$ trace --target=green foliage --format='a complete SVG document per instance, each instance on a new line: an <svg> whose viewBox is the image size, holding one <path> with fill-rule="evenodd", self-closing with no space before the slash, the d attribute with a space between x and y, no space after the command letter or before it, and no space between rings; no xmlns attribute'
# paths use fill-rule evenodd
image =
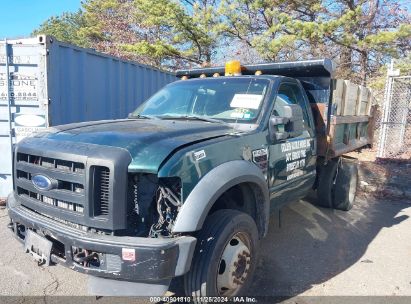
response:
<svg viewBox="0 0 411 304"><path fill-rule="evenodd" d="M223 58L235 57L253 62L265 60L298 60L325 57L333 59L338 66L337 76L365 83L381 76L381 67L392 58L405 58L411 49L411 22L409 13L400 0L200 0L84 0L81 11L50 18L33 33L44 33L52 35L61 40L95 48L100 51L158 66L179 67L189 67L193 65L206 65L218 62Z"/></svg>
<svg viewBox="0 0 411 304"><path fill-rule="evenodd" d="M349 77L359 82L365 83L369 74L375 71L391 57L400 57L409 50L411 46L410 41L411 35L409 15L397 1L380 1L376 0L350 1L342 0L330 1L312 0L308 1L292 0L222 0L218 11L225 16L224 21L224 32L233 39L239 39L244 41L251 47L256 49L262 58L267 60L290 59L307 59L315 57L330 57L340 64L339 76Z"/></svg>
<svg viewBox="0 0 411 304"><path fill-rule="evenodd" d="M131 45L125 45L124 50L131 52L136 52L136 53L152 57L156 61L160 61L164 58L179 54L179 51L167 44L164 44L160 41L154 43L150 43L146 41L142 41Z"/></svg>
<svg viewBox="0 0 411 304"><path fill-rule="evenodd" d="M80 10L75 13L64 13L60 16L51 17L39 26L39 28L35 29L32 33L33 36L42 34L51 35L60 40L66 42L75 44L79 46L85 47L89 47L90 43L87 38L80 33L80 29L82 29L85 25L85 20L83 14L84 13Z"/></svg>
<svg viewBox="0 0 411 304"><path fill-rule="evenodd" d="M125 47L129 50L131 49L141 54L149 56L151 54L160 60L165 60L173 59L189 63L206 64L210 62L218 43L219 36L217 16L212 5L207 0L189 2L185 5L173 0L160 0L156 1L144 0L135 0L135 17L140 27L149 32L145 40Z"/></svg>
<svg viewBox="0 0 411 304"><path fill-rule="evenodd" d="M383 65L385 66L381 66L379 70L375 73L370 81L369 80L368 86L378 92L380 92L381 97L385 86L388 67L387 65ZM411 75L411 52L408 56L395 60L394 61L394 69L399 69L400 71L400 75L404 76Z"/></svg>

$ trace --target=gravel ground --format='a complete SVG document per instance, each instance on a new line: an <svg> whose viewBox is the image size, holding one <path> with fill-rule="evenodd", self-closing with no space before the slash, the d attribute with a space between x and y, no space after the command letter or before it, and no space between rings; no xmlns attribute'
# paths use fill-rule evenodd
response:
<svg viewBox="0 0 411 304"><path fill-rule="evenodd" d="M301 201L284 208L281 214L281 229L279 226L278 215L273 215L268 236L261 244L259 264L249 294L255 296L283 296L290 298L297 296L352 296L365 295L380 296L403 295L411 296L411 201L368 198L363 195L358 198L356 205L350 212L335 211L316 207L306 202ZM8 220L7 213L3 208L0 212L0 242L2 250L0 252L0 295L18 296L73 295L87 295L87 276L60 266L38 267L29 255L23 253L22 245L12 237L11 233L6 227ZM170 292L181 292L181 285L177 282ZM96 302L104 303L104 299Z"/></svg>
<svg viewBox="0 0 411 304"><path fill-rule="evenodd" d="M254 290L261 295L312 296L401 295L411 295L411 202L397 201L392 202L372 199L359 198L355 207L349 212L336 211L318 208L308 203L297 203L284 210L282 217L283 224L280 230L273 222L266 240L262 245L260 265L254 283Z"/></svg>

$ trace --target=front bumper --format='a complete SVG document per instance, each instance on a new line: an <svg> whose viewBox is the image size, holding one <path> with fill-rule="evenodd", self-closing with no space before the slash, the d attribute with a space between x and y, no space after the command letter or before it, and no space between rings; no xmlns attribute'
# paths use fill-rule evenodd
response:
<svg viewBox="0 0 411 304"><path fill-rule="evenodd" d="M14 232L15 237L24 243L25 231L29 229L47 238L53 242L53 248L51 256L52 262L61 264L76 271L103 278L135 282L157 283L184 274L189 270L196 242L196 238L189 236L184 236L166 239L159 239L135 237L124 237L87 233L50 219L20 205L13 193L8 197L7 204L8 212L12 222L11 228ZM100 253L102 257L99 267L91 266L86 266L73 260L73 247L94 252ZM135 261L122 261L122 251L124 247L135 251Z"/></svg>

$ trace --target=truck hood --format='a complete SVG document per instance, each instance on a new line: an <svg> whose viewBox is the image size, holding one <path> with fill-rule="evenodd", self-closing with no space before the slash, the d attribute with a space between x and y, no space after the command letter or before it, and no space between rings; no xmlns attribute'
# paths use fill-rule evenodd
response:
<svg viewBox="0 0 411 304"><path fill-rule="evenodd" d="M51 128L47 134L39 134L38 136L45 137L55 140L78 142L109 146L118 147L128 150L132 158L132 162L129 166L129 171L157 172L162 162L175 150L182 146L210 139L227 135L235 130L228 125L198 121L175 120L135 119L101 121L81 123L64 125Z"/></svg>

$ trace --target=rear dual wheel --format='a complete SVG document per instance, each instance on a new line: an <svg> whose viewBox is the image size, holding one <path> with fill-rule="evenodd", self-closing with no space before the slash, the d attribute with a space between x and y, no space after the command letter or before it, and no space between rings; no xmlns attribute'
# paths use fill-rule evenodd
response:
<svg viewBox="0 0 411 304"><path fill-rule="evenodd" d="M257 256L258 234L256 225L253 219L248 215L236 210L227 209L216 211L207 218L199 234L195 251L190 271L185 276L184 282L186 294L193 297L193 302L201 302L200 297L209 296L216 296L229 297L241 295L247 288L255 268Z"/></svg>
<svg viewBox="0 0 411 304"><path fill-rule="evenodd" d="M319 206L346 211L350 210L353 206L356 194L358 179L358 171L357 164L354 159L340 158L336 158L328 161L327 164L320 165L317 191L317 203Z"/></svg>

